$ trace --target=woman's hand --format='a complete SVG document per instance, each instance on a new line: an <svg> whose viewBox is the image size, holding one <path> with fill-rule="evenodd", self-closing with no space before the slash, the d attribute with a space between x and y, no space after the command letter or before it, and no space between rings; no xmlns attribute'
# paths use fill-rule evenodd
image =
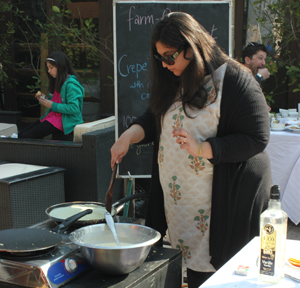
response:
<svg viewBox="0 0 300 288"><path fill-rule="evenodd" d="M176 137L176 143L178 143L179 144L181 149L186 149L190 155L194 156L195 157L203 157L208 159L212 159L213 155L211 146L209 142L202 142L201 145L201 153L199 153L200 151L199 142L195 139L183 128L177 128L179 129L175 129L171 132L173 133L173 137Z"/></svg>
<svg viewBox="0 0 300 288"><path fill-rule="evenodd" d="M53 101L47 99L39 98L39 102L44 106L47 108L51 108L52 106Z"/></svg>
<svg viewBox="0 0 300 288"><path fill-rule="evenodd" d="M121 135L121 136L114 144L111 148L110 150L111 152L111 166L112 170L116 162L118 165L122 160L123 157L127 154L129 147L130 143L130 139L128 137Z"/></svg>
<svg viewBox="0 0 300 288"><path fill-rule="evenodd" d="M173 137L176 137L176 143L178 143L179 144L181 149L186 149L190 155L195 156L195 157L199 156L199 144L186 130L182 128L177 128L179 129L175 129L171 132L173 133Z"/></svg>
<svg viewBox="0 0 300 288"><path fill-rule="evenodd" d="M130 144L137 143L144 139L145 135L143 128L139 125L138 124L134 124L122 134L116 142L111 148L111 168L113 169L115 163L119 164L122 160L123 157L127 154L129 147Z"/></svg>
<svg viewBox="0 0 300 288"><path fill-rule="evenodd" d="M39 91L35 94L35 98L38 100L43 96L45 95L40 91Z"/></svg>

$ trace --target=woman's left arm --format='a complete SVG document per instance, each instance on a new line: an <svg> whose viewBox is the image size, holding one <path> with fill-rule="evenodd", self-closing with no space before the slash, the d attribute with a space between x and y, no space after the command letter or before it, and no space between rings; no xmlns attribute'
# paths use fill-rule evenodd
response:
<svg viewBox="0 0 300 288"><path fill-rule="evenodd" d="M65 84L67 85L63 91L63 88L61 94L65 92L66 90L65 95L61 95L62 101L62 103L57 103L53 102L52 105L51 110L55 112L58 112L64 114L74 114L81 113L81 107L84 95L84 91L82 86L78 83L67 83Z"/></svg>
<svg viewBox="0 0 300 288"><path fill-rule="evenodd" d="M236 71L226 77L224 83L221 106L221 115L218 128L217 136L207 139L211 146L212 150L213 156L210 160L212 164L217 164L221 162L242 162L262 152L268 144L270 132L270 124L266 101L260 87L255 80L253 76L246 72Z"/></svg>

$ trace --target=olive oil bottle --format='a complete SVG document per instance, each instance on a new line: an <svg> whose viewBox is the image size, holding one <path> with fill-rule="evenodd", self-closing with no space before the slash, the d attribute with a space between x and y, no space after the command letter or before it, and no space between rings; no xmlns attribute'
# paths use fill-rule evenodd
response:
<svg viewBox="0 0 300 288"><path fill-rule="evenodd" d="M260 215L260 250L258 267L259 265L259 275L258 277L260 281L272 283L278 283L284 276L285 254L285 249L287 233L287 222L288 218L286 213L281 209L280 192L280 187L277 185L273 185L270 190L270 198L267 209Z"/></svg>

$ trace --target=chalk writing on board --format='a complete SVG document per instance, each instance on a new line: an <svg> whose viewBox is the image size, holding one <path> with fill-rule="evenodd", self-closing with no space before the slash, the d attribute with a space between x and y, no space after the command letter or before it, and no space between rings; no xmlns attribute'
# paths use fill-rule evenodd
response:
<svg viewBox="0 0 300 288"><path fill-rule="evenodd" d="M144 84L140 82L142 81L138 80L139 81L135 82L131 85L128 86L132 89L139 88L144 88Z"/></svg>
<svg viewBox="0 0 300 288"><path fill-rule="evenodd" d="M123 119L123 128L126 128L126 130L129 126L137 117L133 116L126 115L126 117L124 114Z"/></svg>
<svg viewBox="0 0 300 288"><path fill-rule="evenodd" d="M144 100L149 99L150 95L150 93L142 93L141 96L141 100Z"/></svg>
<svg viewBox="0 0 300 288"><path fill-rule="evenodd" d="M136 155L141 155L142 153L142 148L146 148L152 146L154 146L154 142L153 142L146 144L136 145L130 144L130 148L132 149L136 149Z"/></svg>
<svg viewBox="0 0 300 288"><path fill-rule="evenodd" d="M134 14L136 15L132 16L133 9L134 11L136 8L135 6L131 6L128 11L129 11L128 18L127 20L129 25L129 30L130 32L132 27L132 23L135 25L145 25L149 24L152 25L157 21L161 20L165 15L171 12L172 11L168 8L164 9L163 13L161 18L154 18L154 15L142 15Z"/></svg>
<svg viewBox="0 0 300 288"><path fill-rule="evenodd" d="M215 24L214 23L211 30L211 34L210 34L214 39L218 39L217 38L216 36L215 38L213 34L215 33L213 32L219 29L215 28Z"/></svg>
<svg viewBox="0 0 300 288"><path fill-rule="evenodd" d="M130 64L126 64L124 68L124 66L121 67L122 62L123 58L125 58L128 56L125 54L121 56L118 62L118 70L119 74L123 77L127 77L130 73L136 74L136 78L140 77L139 76L139 73L143 71L147 71L146 66L147 68L147 63L145 62L142 64L138 63Z"/></svg>
<svg viewBox="0 0 300 288"><path fill-rule="evenodd" d="M128 19L125 21L128 21L129 25L128 26L129 31L131 32L132 28L132 23L135 25L148 25L148 24L152 25L157 21L161 20L165 15L173 11L170 10L172 9L167 8L163 10L162 17L160 18L155 18L154 15L137 15L139 14L132 15L133 10L137 9L136 8L135 6L131 6L128 11L129 11ZM217 39L217 37L215 37L214 38L213 33L218 29L214 27L214 23L210 34L213 38Z"/></svg>

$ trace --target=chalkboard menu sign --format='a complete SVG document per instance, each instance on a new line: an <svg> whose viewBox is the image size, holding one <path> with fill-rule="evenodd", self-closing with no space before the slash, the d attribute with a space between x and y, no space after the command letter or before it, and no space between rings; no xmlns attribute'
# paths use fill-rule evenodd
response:
<svg viewBox="0 0 300 288"><path fill-rule="evenodd" d="M145 111L148 104L149 94L148 89L149 85L148 78L150 42L153 28L157 22L169 12L180 11L189 13L212 35L227 54L231 54L230 48L231 36L231 1L131 1L114 1L113 5L114 21L114 30L115 94L116 135L116 140L126 130L131 122ZM128 171L135 178L140 177L145 178L151 176L151 170L153 147L151 142L149 145L131 145L127 154L122 160L119 166L118 174L122 177L128 177Z"/></svg>

